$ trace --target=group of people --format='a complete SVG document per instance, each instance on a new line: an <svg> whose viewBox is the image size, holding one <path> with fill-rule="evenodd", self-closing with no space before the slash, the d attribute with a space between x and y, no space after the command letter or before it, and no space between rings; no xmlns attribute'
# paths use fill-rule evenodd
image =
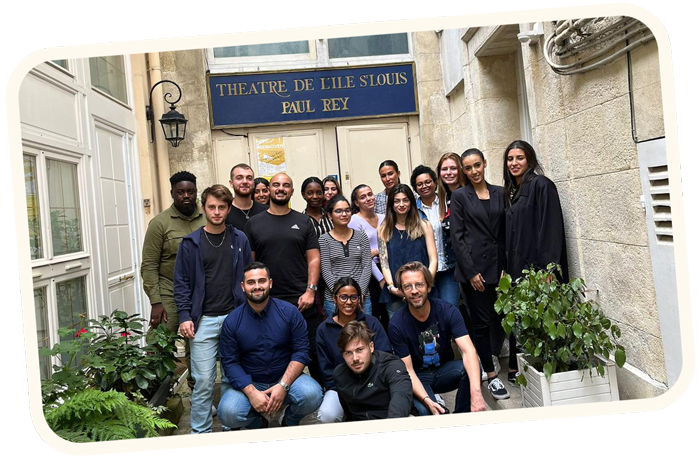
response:
<svg viewBox="0 0 700 458"><path fill-rule="evenodd" d="M171 176L172 206L151 220L144 241L142 272L144 287L151 302L151 327L163 323L187 338L192 391L191 425L193 433L211 432L213 414L218 414L224 430L266 427L272 415L286 407L279 423L294 426L315 410L322 423L448 413L448 409L440 395L457 389L454 412L485 411L481 381L496 400L510 397L499 376L498 357L505 336L494 308L497 283L505 271L515 279L529 266L543 268L552 261L562 266L563 277L568 277L562 213L555 184L543 175L534 149L525 141L514 141L503 155L504 187L485 182L486 159L479 149L443 154L434 170L421 164L413 169L409 186L401 182L401 173L395 161L383 161L378 170L384 188L377 194L366 184L357 185L346 198L334 177L309 177L300 186L307 207L300 212L289 207L295 184L284 172L267 179L256 178L247 163L232 167L229 188L219 184L204 189L197 208L196 176L182 171ZM221 402L212 407L218 359L221 365ZM510 335L509 382L516 377L515 339Z"/></svg>

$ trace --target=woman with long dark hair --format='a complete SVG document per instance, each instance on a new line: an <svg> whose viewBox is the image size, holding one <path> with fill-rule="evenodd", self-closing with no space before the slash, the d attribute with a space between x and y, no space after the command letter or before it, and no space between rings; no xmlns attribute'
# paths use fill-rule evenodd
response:
<svg viewBox="0 0 700 458"><path fill-rule="evenodd" d="M503 160L503 171L506 214L506 272L515 280L523 276L522 271L531 267L544 270L550 262L561 266L562 271L560 281L569 282L568 263L564 227L563 214L556 186L551 180L544 176L534 148L527 142L517 139L505 149ZM517 370L514 347L514 339L511 334L510 349L508 381L514 380Z"/></svg>
<svg viewBox="0 0 700 458"><path fill-rule="evenodd" d="M353 212L351 219L348 225L349 228L365 232L369 240L372 259L372 275L369 285L369 293L372 306L372 314L380 320L385 329L388 327L388 316L384 305L379 300L381 291L386 283L379 264L379 256L377 230L385 218L384 214L378 214L374 212L375 204L375 196L371 188L365 184L360 184L353 189L351 196L351 201Z"/></svg>
<svg viewBox="0 0 700 458"><path fill-rule="evenodd" d="M365 299L362 306L366 315L372 315L372 306L368 291L368 287L372 271L371 251L368 237L363 231L355 230L348 227L351 217L351 207L345 196L337 195L328 202L327 211L333 223L333 229L319 237L321 264L321 271L325 285L334 285L338 278L349 276L355 279L361 287L361 292ZM335 306L331 289L326 286L323 307L326 316L332 316Z"/></svg>
<svg viewBox="0 0 700 458"><path fill-rule="evenodd" d="M253 199L258 202L269 206L269 198L270 194L269 187L269 181L265 178L259 177L254 179L254 194Z"/></svg>
<svg viewBox="0 0 700 458"><path fill-rule="evenodd" d="M340 185L337 179L334 176L330 175L324 178L322 182L323 192L324 196L323 203L323 207L326 208L327 204L331 199L337 195L341 194L340 189Z"/></svg>
<svg viewBox="0 0 700 458"><path fill-rule="evenodd" d="M453 192L451 207L451 232L452 246L457 262L455 277L462 285L472 326L471 336L484 371L487 375L488 389L492 396L498 400L510 398L507 390L498 375L497 360L492 359L491 339L492 329L499 330L501 319L493 309L497 296L496 289L505 265L505 227L504 192L502 187L489 184L485 178L486 161L482 152L474 147L465 151L461 158L463 169L469 183ZM504 335L501 330L499 336L502 343Z"/></svg>
<svg viewBox="0 0 700 458"><path fill-rule="evenodd" d="M377 319L373 316L364 314L360 308L363 301L360 285L351 277L340 277L334 285L332 295L335 306L335 313L330 316L317 328L316 335L317 353L325 391L323 402L320 407L318 413L319 420L323 423L339 422L343 420L344 413L333 382L333 371L339 364L345 364L344 360L337 345L338 338L343 327L352 320L365 321L374 335L373 340L375 350L392 352L388 336Z"/></svg>
<svg viewBox="0 0 700 458"><path fill-rule="evenodd" d="M388 314L390 318L403 304L404 295L401 289L394 284L394 275L402 265L412 261L418 261L425 265L434 277L437 269L437 252L432 228L430 223L421 219L417 210L415 198L410 187L404 184L398 184L390 190L387 200L387 209L385 218L378 230L378 243L382 272L386 281L386 285L380 296L380 302L385 303Z"/></svg>

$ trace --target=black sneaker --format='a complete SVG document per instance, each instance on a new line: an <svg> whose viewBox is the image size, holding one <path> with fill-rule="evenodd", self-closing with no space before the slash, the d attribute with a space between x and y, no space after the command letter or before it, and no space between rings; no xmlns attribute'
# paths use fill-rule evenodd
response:
<svg viewBox="0 0 700 458"><path fill-rule="evenodd" d="M488 385L488 389L490 393L494 399L499 400L508 399L510 396L500 378L496 377L490 379Z"/></svg>
<svg viewBox="0 0 700 458"><path fill-rule="evenodd" d="M508 374L508 378L507 376L508 381L511 385L515 386L516 380L520 373L519 371L513 372L509 371Z"/></svg>

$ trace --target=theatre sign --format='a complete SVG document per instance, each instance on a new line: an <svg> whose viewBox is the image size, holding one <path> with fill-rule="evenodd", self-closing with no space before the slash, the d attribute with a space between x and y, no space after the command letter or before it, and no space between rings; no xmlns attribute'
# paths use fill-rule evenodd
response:
<svg viewBox="0 0 700 458"><path fill-rule="evenodd" d="M415 63L403 64L364 66L276 72L208 75L208 87L210 102L210 116L212 128L328 121L363 118L418 114L417 95L415 81Z"/></svg>

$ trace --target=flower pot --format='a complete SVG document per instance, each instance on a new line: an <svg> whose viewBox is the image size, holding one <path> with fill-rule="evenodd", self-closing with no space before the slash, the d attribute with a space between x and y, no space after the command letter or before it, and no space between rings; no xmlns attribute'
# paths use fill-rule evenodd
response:
<svg viewBox="0 0 700 458"><path fill-rule="evenodd" d="M517 354L518 370L527 378L527 386L521 386L522 399L523 407L550 406L612 401L618 401L619 397L616 374L613 362L600 359L604 366L604 377L600 376L596 370L576 370L552 374L548 381L543 372L539 372L531 364L526 372L524 369L529 355Z"/></svg>

